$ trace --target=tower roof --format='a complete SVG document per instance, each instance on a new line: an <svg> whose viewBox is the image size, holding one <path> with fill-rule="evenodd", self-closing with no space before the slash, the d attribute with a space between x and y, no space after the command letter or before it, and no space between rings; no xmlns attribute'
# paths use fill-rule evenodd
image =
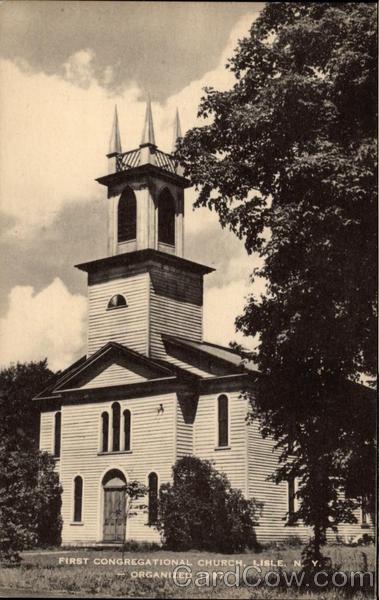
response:
<svg viewBox="0 0 379 600"><path fill-rule="evenodd" d="M121 141L118 118L117 105L115 105L114 117L111 134L109 144L109 154L122 153Z"/></svg>
<svg viewBox="0 0 379 600"><path fill-rule="evenodd" d="M146 108L145 119L141 142L141 146L147 144L156 146L155 139L152 114L150 95L148 96Z"/></svg>

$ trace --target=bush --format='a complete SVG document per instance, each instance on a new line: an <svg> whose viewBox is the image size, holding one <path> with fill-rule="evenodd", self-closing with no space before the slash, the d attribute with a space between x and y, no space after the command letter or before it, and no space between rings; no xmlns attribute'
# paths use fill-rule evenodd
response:
<svg viewBox="0 0 379 600"><path fill-rule="evenodd" d="M210 462L189 455L178 460L173 468L173 484L163 484L160 489L160 493L158 527L163 534L165 546L174 551L194 549L229 553L242 551L246 548L257 548L254 525L260 504L255 501L244 498L241 491L233 489L224 473L219 473Z"/></svg>
<svg viewBox="0 0 379 600"><path fill-rule="evenodd" d="M26 451L17 449L12 451L1 441L0 446L0 461L2 474L0 486L0 528L1 532L0 547L0 561L4 564L14 564L20 561L20 551L40 545L55 545L60 542L61 522L60 514L61 492L57 474L54 470L54 459L49 455L30 448Z"/></svg>

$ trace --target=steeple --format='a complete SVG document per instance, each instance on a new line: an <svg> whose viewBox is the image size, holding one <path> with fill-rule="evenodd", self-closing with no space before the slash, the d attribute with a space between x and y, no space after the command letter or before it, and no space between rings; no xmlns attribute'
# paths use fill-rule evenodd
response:
<svg viewBox="0 0 379 600"><path fill-rule="evenodd" d="M109 151L107 157L109 161L109 165L108 170L110 174L116 171L116 155L122 152L121 139L120 135L118 118L117 105L115 105L114 117L113 122L111 134L109 142Z"/></svg>
<svg viewBox="0 0 379 600"><path fill-rule="evenodd" d="M155 141L150 97L147 102L144 130L140 147L124 152L116 152L121 146L118 130L118 118L115 112L114 137L110 148L116 168L108 174L96 180L107 188L108 206L108 257L77 266L88 273L89 313L88 354L92 355L107 342L112 341L126 346L130 349L153 358L164 358L166 351L164 335L181 336L198 343L202 338L203 276L214 269L184 259L184 192L191 184L182 174L175 158L157 147ZM176 138L181 135L178 113L175 123Z"/></svg>
<svg viewBox="0 0 379 600"><path fill-rule="evenodd" d="M121 141L118 118L117 105L115 105L114 118L112 128L109 145L109 154L116 153L122 153Z"/></svg>
<svg viewBox="0 0 379 600"><path fill-rule="evenodd" d="M141 146L147 145L147 144L155 146L155 139L153 123L150 94L148 96L146 108L145 119L141 142Z"/></svg>
<svg viewBox="0 0 379 600"><path fill-rule="evenodd" d="M174 123L173 134L173 139L172 152L175 152L178 139L182 138L181 125L180 126L179 112L177 107Z"/></svg>
<svg viewBox="0 0 379 600"><path fill-rule="evenodd" d="M113 126L109 149L109 174L98 179L99 183L107 187L109 200L108 211L108 257L149 249L182 257L184 252L184 190L191 184L183 175L183 169L172 155L161 151L155 143L155 139L150 97L147 98L145 121L141 143L138 148L122 152L118 121L117 107L115 109ZM175 139L182 137L178 112L176 110L174 132Z"/></svg>

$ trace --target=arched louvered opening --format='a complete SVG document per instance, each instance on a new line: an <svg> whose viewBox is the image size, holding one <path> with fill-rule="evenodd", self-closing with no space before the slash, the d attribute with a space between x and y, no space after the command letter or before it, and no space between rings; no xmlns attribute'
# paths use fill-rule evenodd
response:
<svg viewBox="0 0 379 600"><path fill-rule="evenodd" d="M118 308L125 307L127 306L127 302L124 296L120 294L115 294L117 295L112 296L108 303L107 308L109 310Z"/></svg>
<svg viewBox="0 0 379 600"><path fill-rule="evenodd" d="M101 433L102 437L101 442L101 451L103 452L107 452L108 450L109 438L109 416L107 412L103 412L101 416L102 425L102 429Z"/></svg>
<svg viewBox="0 0 379 600"><path fill-rule="evenodd" d="M158 201L158 242L174 246L175 244L175 202L170 192L166 188L160 195Z"/></svg>
<svg viewBox="0 0 379 600"><path fill-rule="evenodd" d="M73 517L74 522L82 522L82 510L83 488L83 480L81 476L76 476L74 480L74 519Z"/></svg>
<svg viewBox="0 0 379 600"><path fill-rule="evenodd" d="M136 224L137 220L136 215L137 210L136 207L136 198L134 192L130 188L126 188L120 198L118 206L118 241L119 243L137 239L136 238Z"/></svg>
<svg viewBox="0 0 379 600"><path fill-rule="evenodd" d="M153 472L148 475L148 506L149 524L151 525L157 523L158 513L158 478L156 473Z"/></svg>
<svg viewBox="0 0 379 600"><path fill-rule="evenodd" d="M119 451L120 449L120 403L116 402L112 404L112 451Z"/></svg>
<svg viewBox="0 0 379 600"><path fill-rule="evenodd" d="M60 411L56 413L55 412L54 427L54 456L56 457L60 457L61 449L61 413Z"/></svg>

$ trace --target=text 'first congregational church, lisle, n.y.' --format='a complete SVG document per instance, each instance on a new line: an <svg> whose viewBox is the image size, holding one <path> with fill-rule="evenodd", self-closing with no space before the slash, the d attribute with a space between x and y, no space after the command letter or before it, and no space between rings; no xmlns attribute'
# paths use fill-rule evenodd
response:
<svg viewBox="0 0 379 600"><path fill-rule="evenodd" d="M98 179L108 190L108 257L76 266L88 274L88 353L60 374L56 381L35 398L40 408L40 449L54 454L62 488L62 544L67 545L85 545L122 542L129 539L160 542L156 525L159 485L171 480L173 463L179 458L189 454L214 461L216 469L226 473L233 487L241 489L244 495L263 502L263 511L256 529L258 541L280 540L292 534L307 539L311 532L302 525L291 525L290 515L296 508L296 481L276 485L267 479L278 463L273 442L260 436L257 423L247 424L248 401L240 392L248 386L253 393L258 372L256 366L229 349L204 341L202 333L203 278L212 268L184 259L184 190L190 185L172 156L159 150L155 142L151 106L148 100L142 141L138 149L122 153L116 110L108 156L109 174ZM137 480L149 487L144 506L134 516L126 517L126 481ZM362 514L355 525L341 525L339 535L358 535L368 516ZM181 135L178 113L174 125L174 145Z"/></svg>

